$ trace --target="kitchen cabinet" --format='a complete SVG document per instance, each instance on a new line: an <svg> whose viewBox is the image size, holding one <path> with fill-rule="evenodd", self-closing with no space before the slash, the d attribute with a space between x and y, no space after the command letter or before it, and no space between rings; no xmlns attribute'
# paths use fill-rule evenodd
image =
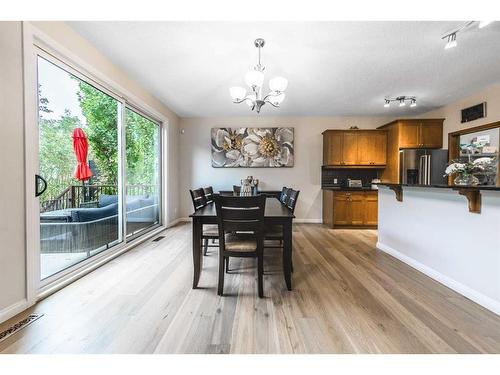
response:
<svg viewBox="0 0 500 375"><path fill-rule="evenodd" d="M436 119L419 119L395 120L378 128L378 129L387 131L387 158L386 165L380 176L383 181L395 183L399 183L399 151L402 149L440 149L443 145L443 125L444 119L440 118Z"/></svg>
<svg viewBox="0 0 500 375"><path fill-rule="evenodd" d="M323 165L345 167L382 167L386 164L387 154L387 132L384 130L328 130L323 133Z"/></svg>
<svg viewBox="0 0 500 375"><path fill-rule="evenodd" d="M377 191L343 191L323 190L323 223L331 228L340 227L368 227L373 228L377 226L378 198Z"/></svg>
<svg viewBox="0 0 500 375"><path fill-rule="evenodd" d="M443 138L443 121L437 120L408 120L404 121L400 121L399 128L399 149L412 148L442 148Z"/></svg>
<svg viewBox="0 0 500 375"><path fill-rule="evenodd" d="M343 133L341 132L328 131L323 133L323 165L341 165L343 157L342 153Z"/></svg>

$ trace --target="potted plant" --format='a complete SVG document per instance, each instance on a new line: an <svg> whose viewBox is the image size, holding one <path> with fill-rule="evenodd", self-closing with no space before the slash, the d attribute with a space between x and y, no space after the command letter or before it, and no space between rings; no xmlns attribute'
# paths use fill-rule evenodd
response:
<svg viewBox="0 0 500 375"><path fill-rule="evenodd" d="M449 176L455 174L454 184L462 186L475 185L479 185L479 179L473 174L480 172L484 173L493 172L495 167L494 158L488 157L481 157L471 161L470 155L468 161L453 160L447 167L445 171L445 176Z"/></svg>

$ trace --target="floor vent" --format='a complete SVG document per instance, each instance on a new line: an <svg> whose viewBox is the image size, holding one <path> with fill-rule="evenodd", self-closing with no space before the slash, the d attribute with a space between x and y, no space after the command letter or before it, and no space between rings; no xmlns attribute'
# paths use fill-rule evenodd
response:
<svg viewBox="0 0 500 375"><path fill-rule="evenodd" d="M158 237L153 240L152 241L152 242L156 242L160 241L166 237L164 236L160 236Z"/></svg>
<svg viewBox="0 0 500 375"><path fill-rule="evenodd" d="M17 332L30 324L43 316L43 314L31 314L26 318L24 319L10 327L0 333L0 342L6 339Z"/></svg>

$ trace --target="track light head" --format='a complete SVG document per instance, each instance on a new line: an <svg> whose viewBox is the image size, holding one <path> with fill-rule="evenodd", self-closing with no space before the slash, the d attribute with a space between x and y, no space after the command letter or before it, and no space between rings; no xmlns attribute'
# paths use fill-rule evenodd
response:
<svg viewBox="0 0 500 375"><path fill-rule="evenodd" d="M412 99L411 102L410 107L415 107L418 105L416 103L416 99Z"/></svg>
<svg viewBox="0 0 500 375"><path fill-rule="evenodd" d="M385 98L385 102L384 107L386 108L390 107L390 100L386 99Z"/></svg>
<svg viewBox="0 0 500 375"><path fill-rule="evenodd" d="M448 41L445 46L444 48L447 49L453 48L457 46L456 35L456 33L451 33L453 34L448 35Z"/></svg>

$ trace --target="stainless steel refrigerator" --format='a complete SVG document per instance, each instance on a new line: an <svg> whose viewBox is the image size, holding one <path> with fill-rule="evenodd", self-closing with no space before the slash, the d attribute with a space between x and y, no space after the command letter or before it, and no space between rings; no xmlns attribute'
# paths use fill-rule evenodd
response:
<svg viewBox="0 0 500 375"><path fill-rule="evenodd" d="M424 185L447 184L447 177L443 177L448 160L448 150L440 149L436 150L428 149L406 149L404 150L400 150L400 182L404 184L422 184Z"/></svg>

